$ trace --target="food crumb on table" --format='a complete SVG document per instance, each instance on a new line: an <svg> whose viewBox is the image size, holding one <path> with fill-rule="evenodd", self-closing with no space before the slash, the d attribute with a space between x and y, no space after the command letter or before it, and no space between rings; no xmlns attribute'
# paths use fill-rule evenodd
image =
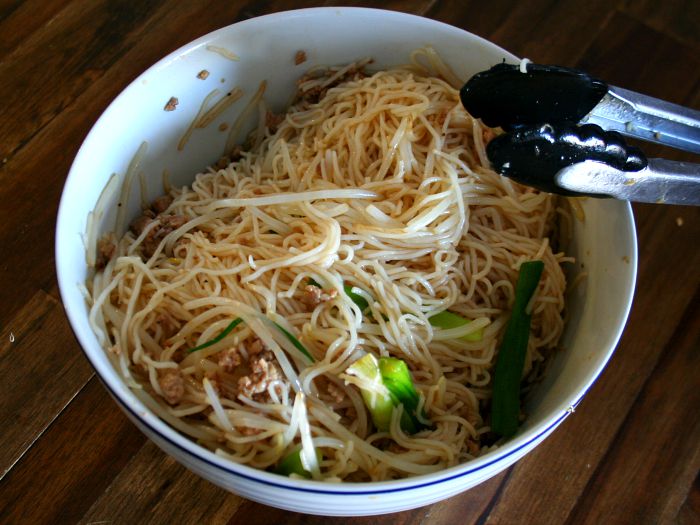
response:
<svg viewBox="0 0 700 525"><path fill-rule="evenodd" d="M209 77L210 72L209 74L208 70L204 69L205 70L201 70L197 75L197 78L204 80Z"/></svg>
<svg viewBox="0 0 700 525"><path fill-rule="evenodd" d="M299 65L306 61L307 59L306 52L303 50L298 50L295 55L295 57L294 61L295 65Z"/></svg>

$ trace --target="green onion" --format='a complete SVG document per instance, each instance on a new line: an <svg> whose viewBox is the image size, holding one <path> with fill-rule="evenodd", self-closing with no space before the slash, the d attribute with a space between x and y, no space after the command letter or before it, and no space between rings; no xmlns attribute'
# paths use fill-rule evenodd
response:
<svg viewBox="0 0 700 525"><path fill-rule="evenodd" d="M358 377L365 386L359 388L376 428L381 431L389 431L391 419L395 407L403 404L403 411L400 423L402 429L409 434L413 434L424 427L418 419L416 415L420 397L413 384L412 378L405 362L399 359L391 357L383 357L378 360L371 354L367 354L347 368L346 373Z"/></svg>
<svg viewBox="0 0 700 525"><path fill-rule="evenodd" d="M283 458L274 469L273 472L281 475L288 476L292 474L296 474L305 478L310 479L312 474L304 469L301 459L301 446L295 450ZM319 462L322 461L322 455L318 449L315 449L316 455Z"/></svg>
<svg viewBox="0 0 700 525"><path fill-rule="evenodd" d="M308 285L314 286L318 288L323 288L321 284L314 280L313 278L309 277L308 281L307 282Z"/></svg>
<svg viewBox="0 0 700 525"><path fill-rule="evenodd" d="M361 394L376 428L381 431L388 431L390 427L391 419L394 407L394 402L391 395L383 382L379 368L377 359L371 354L367 354L356 361L346 369L346 373L358 377L365 386L365 388L360 387Z"/></svg>
<svg viewBox="0 0 700 525"><path fill-rule="evenodd" d="M415 433L423 426L416 417L420 397L414 386L410 372L405 362L399 359L391 357L381 357L379 360L379 367L383 382L389 391L391 395L395 405L402 404L404 408L402 416L401 425L402 429L411 434Z"/></svg>
<svg viewBox="0 0 700 525"><path fill-rule="evenodd" d="M236 318L217 336L211 340L189 350L188 353L192 353L199 350L209 347L223 340L226 336L230 334L232 330L242 322L242 318ZM281 331L296 348L310 360L313 362L314 358L311 354L298 339L284 328L278 324L274 323L277 328Z"/></svg>
<svg viewBox="0 0 700 525"><path fill-rule="evenodd" d="M515 297L511 317L506 328L498 356L494 373L491 424L492 431L505 437L510 437L517 431L520 406L520 386L524 365L530 331L531 315L525 311L536 290L543 271L544 265L543 261L529 261L521 265L515 291Z"/></svg>
<svg viewBox="0 0 700 525"><path fill-rule="evenodd" d="M190 353L206 348L215 344L221 341L228 335L242 322L242 318L236 318L217 336L211 340L189 350L188 349L188 353Z"/></svg>
<svg viewBox="0 0 700 525"><path fill-rule="evenodd" d="M315 360L311 354L296 337L280 325L276 323L274 323L277 327L299 351L303 354L310 360L313 362Z"/></svg>
<svg viewBox="0 0 700 525"><path fill-rule="evenodd" d="M429 318L430 324L434 327L442 329L447 329L458 328L471 322L470 320L448 311L443 311ZM459 338L466 341L475 342L481 341L483 338L483 328L481 328L472 333L466 335Z"/></svg>
<svg viewBox="0 0 700 525"><path fill-rule="evenodd" d="M358 294L352 291L353 287L352 285L344 284L343 287L346 294L359 308L362 313L368 308L369 304L365 298Z"/></svg>

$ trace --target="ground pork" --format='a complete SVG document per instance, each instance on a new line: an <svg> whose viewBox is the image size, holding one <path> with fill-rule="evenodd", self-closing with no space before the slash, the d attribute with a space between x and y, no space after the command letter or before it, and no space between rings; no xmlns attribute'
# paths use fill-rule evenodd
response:
<svg viewBox="0 0 700 525"><path fill-rule="evenodd" d="M143 240L141 246L143 255L150 258L155 252L160 243L168 234L182 226L189 220L185 217L180 215L167 215L165 214L157 215L151 210L145 210L144 213L131 224L131 230L136 236L140 236L146 228L157 222L158 224L150 229Z"/></svg>
<svg viewBox="0 0 700 525"><path fill-rule="evenodd" d="M308 104L316 104L323 98L328 90L346 81L353 79L360 79L367 76L364 71L364 65L357 67L351 67L342 75L329 84L324 86L316 85L307 89L301 87L308 81L320 78L323 74L319 75L318 71L307 73L297 80L298 89L295 102L300 102ZM332 72L328 72L327 75L332 75Z"/></svg>
<svg viewBox="0 0 700 525"><path fill-rule="evenodd" d="M189 220L182 215L170 214L164 212L169 208L173 201L172 197L168 195L164 195L155 199L148 209L143 210L142 214L138 217L130 224L130 228L136 237L140 236L144 231L147 228L157 221L158 224L152 227L144 239L141 246L142 252L145 257L151 257L160 243L168 234L185 224Z"/></svg>
<svg viewBox="0 0 700 525"><path fill-rule="evenodd" d="M168 338L173 335L177 332L179 328L179 324L176 319L172 317L169 313L165 312L161 312L156 315L155 322L162 328L164 337Z"/></svg>
<svg viewBox="0 0 700 525"><path fill-rule="evenodd" d="M104 268L114 255L116 251L116 243L112 234L107 234L99 239L97 245L97 256L95 265L98 270Z"/></svg>
<svg viewBox="0 0 700 525"><path fill-rule="evenodd" d="M239 379L238 386L239 394L250 398L258 394L262 394L266 392L271 383L281 380L282 376L274 361L274 355L269 351L265 351L258 354L252 355L249 359L249 363L252 373Z"/></svg>
<svg viewBox="0 0 700 525"><path fill-rule="evenodd" d="M345 394L343 390L333 383L329 381L327 388L327 392L329 393L336 403L341 403L345 398Z"/></svg>
<svg viewBox="0 0 700 525"><path fill-rule="evenodd" d="M151 205L153 211L158 214L165 212L173 201L173 197L169 195L162 195L154 200Z"/></svg>
<svg viewBox="0 0 700 525"><path fill-rule="evenodd" d="M280 114L274 113L270 111L266 111L265 123L270 132L274 134L277 130L279 126L285 119L285 114Z"/></svg>
<svg viewBox="0 0 700 525"><path fill-rule="evenodd" d="M236 348L230 348L219 353L218 364L224 371L228 373L232 373L241 363L241 356Z"/></svg>
<svg viewBox="0 0 700 525"><path fill-rule="evenodd" d="M312 310L321 303L330 301L337 297L338 293L337 289L321 289L320 287L313 285L307 285L303 290L301 301L303 303L311 310Z"/></svg>
<svg viewBox="0 0 700 525"><path fill-rule="evenodd" d="M243 426L237 426L236 428L241 435L246 436L252 436L257 435L263 432L263 430L262 429Z"/></svg>
<svg viewBox="0 0 700 525"><path fill-rule="evenodd" d="M181 400L185 392L184 385L184 381L179 371L179 370L169 369L163 373L159 379L159 384L162 391L163 397L169 404L174 405L178 404Z"/></svg>

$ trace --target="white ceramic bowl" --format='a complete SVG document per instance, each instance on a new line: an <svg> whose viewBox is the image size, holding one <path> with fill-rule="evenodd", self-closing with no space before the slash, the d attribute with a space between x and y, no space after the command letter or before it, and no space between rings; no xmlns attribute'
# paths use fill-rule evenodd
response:
<svg viewBox="0 0 700 525"><path fill-rule="evenodd" d="M576 225L573 255L584 265L589 276L568 303L571 316L562 342L567 351L557 354L547 376L528 403L529 417L514 437L498 449L474 461L434 474L387 482L334 484L294 480L229 462L204 449L166 425L136 399L112 367L89 326L85 301L78 288L88 275L81 233L85 232L86 219L112 172L124 176L129 162L142 141L148 141L148 151L142 163L150 199L162 194L161 173L167 168L175 184L189 184L195 174L219 158L227 136L218 130L218 121L230 121L244 104L233 105L215 124L195 132L182 153L175 146L207 95L215 86L225 90L239 85L247 95L253 93L262 79L268 79L266 98L277 110L286 107L295 88L295 81L309 66L343 64L369 55L382 67L406 63L411 50L431 44L462 79L503 60L514 61L513 55L470 33L429 19L392 12L349 8L320 8L279 13L241 22L206 35L169 55L142 74L118 96L93 127L74 161L62 195L56 233L56 255L58 279L65 309L82 348L113 398L138 428L169 454L196 473L222 487L261 503L301 512L331 515L362 515L392 512L425 505L455 495L497 474L538 445L572 411L607 362L621 334L631 304L636 272L636 240L630 204L617 201L588 199L584 204L586 221ZM237 52L241 59L235 62L206 48L213 45ZM133 185L128 214L134 218L139 207L138 183ZM162 108L172 95L180 100L176 111L166 112ZM303 65L294 66L295 51L305 49L308 59ZM195 78L198 72L205 69L211 73L206 80Z"/></svg>

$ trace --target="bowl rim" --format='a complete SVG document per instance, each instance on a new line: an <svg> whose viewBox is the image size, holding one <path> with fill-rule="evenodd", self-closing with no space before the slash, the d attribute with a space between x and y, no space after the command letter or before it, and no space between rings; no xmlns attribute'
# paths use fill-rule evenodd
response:
<svg viewBox="0 0 700 525"><path fill-rule="evenodd" d="M160 419L138 400L109 362L100 362L93 348L94 343L76 329L83 314L69 307L69 298L76 283L67 282L59 238L64 230L69 206L69 190L77 178L76 167L87 154L85 147L91 136L126 93L137 86L146 75L168 65L172 61L236 28L271 20L331 13L368 16L380 18L386 17L425 24L436 30L481 43L514 58L512 54L484 38L449 24L412 14L380 9L356 7L315 7L276 12L234 23L206 34L178 48L148 68L128 84L101 114L84 140L70 168L61 195L55 232L55 255L57 278L60 294L69 323L82 351L96 372L97 376L111 396L123 410L160 439L186 454L188 458L199 461L223 473L277 488L316 494L349 496L386 494L428 487L462 478L508 460L520 452L546 436L575 409L609 361L620 339L630 312L636 283L638 248L632 208L629 202L620 202L620 217L630 231L629 271L626 275L628 292L616 331L609 336L609 345L605 355L600 358L597 366L585 379L583 387L557 404L543 421L522 433L517 434L506 443L475 459L431 473L394 480L332 483L322 481L288 478L229 460L201 446ZM104 348L97 344L99 351L104 353Z"/></svg>

